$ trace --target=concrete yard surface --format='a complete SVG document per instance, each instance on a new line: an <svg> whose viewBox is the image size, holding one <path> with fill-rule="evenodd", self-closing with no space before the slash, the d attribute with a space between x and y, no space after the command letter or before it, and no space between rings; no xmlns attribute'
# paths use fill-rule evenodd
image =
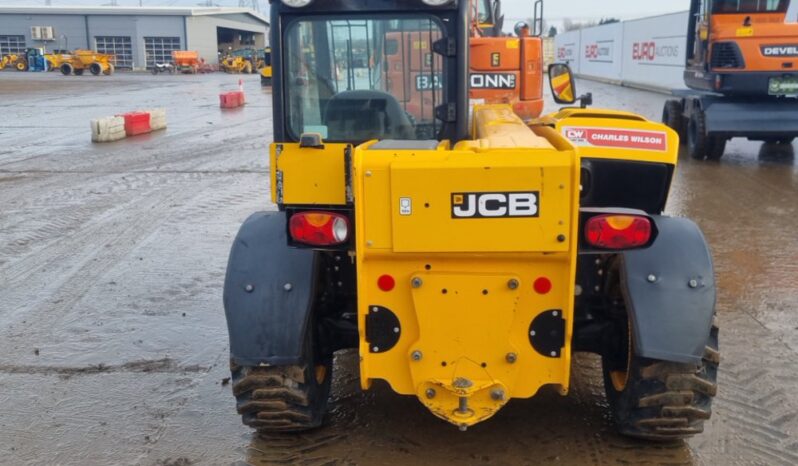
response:
<svg viewBox="0 0 798 466"><path fill-rule="evenodd" d="M721 363L714 413L703 434L677 444L653 444L629 440L614 433L603 391L598 358L581 354L575 359L572 391L566 398L546 389L530 400L514 400L492 419L463 433L431 415L416 399L396 395L383 383L368 392L360 392L355 352L337 354L330 412L325 427L305 434L257 436L240 423L229 384L227 332L221 298L228 251L241 222L253 211L270 209L268 153L272 126L270 89L261 89L258 76L117 74L108 77L2 72L0 76L0 335L0 464L149 465L230 464L373 465L693 464L714 465L798 465L798 173L792 148L735 140L721 162L697 162L682 156L666 212L692 218L702 228L713 251L718 280ZM158 106L167 109L167 130L107 144L91 144L89 119ZM593 91L596 107L628 109L658 120L666 96L580 80L579 92ZM219 110L218 93L235 89L243 77L248 105L234 110Z"/></svg>

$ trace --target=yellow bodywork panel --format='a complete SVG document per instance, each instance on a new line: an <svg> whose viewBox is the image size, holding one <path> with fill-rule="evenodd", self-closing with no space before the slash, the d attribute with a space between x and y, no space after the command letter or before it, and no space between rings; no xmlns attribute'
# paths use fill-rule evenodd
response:
<svg viewBox="0 0 798 466"><path fill-rule="evenodd" d="M474 108L473 122L474 126L472 131L474 139L478 142L478 147L482 149L509 148L515 149L528 148L542 148L553 149L552 145L548 140L533 133L519 117L513 112L511 107L504 105L479 105Z"/></svg>
<svg viewBox="0 0 798 466"><path fill-rule="evenodd" d="M437 416L464 428L491 417L512 398L530 398L544 385L554 385L565 395L569 389L580 198L580 172L582 157L676 164L679 140L674 131L630 113L587 109L567 109L526 126L507 105L475 106L471 139L451 146L446 140L430 150L428 144L400 143L379 150L374 140L354 148L345 144L325 144L316 148L283 143L271 146L272 199L282 206L353 206L355 247L350 253L356 265L361 384L367 389L373 380L386 380L397 393L415 396Z"/></svg>
<svg viewBox="0 0 798 466"><path fill-rule="evenodd" d="M554 385L564 395L569 389L580 200L580 170L583 157L676 164L679 140L674 131L630 113L598 110L567 109L526 126L507 106L475 106L471 141L459 141L452 147L445 140L432 149L402 149L401 140L382 150L372 141L353 148L345 144L325 144L319 148L300 148L298 144L272 144L272 197L277 204L297 206L349 206L354 208L354 251L349 251L356 265L361 384L365 389L376 379L386 380L397 393L417 396L435 415L464 428L491 417L512 398L531 398L543 385Z"/></svg>
<svg viewBox="0 0 798 466"><path fill-rule="evenodd" d="M570 236L571 187L572 153L507 151L503 150L493 152L407 159L398 157L390 166L390 185L382 185L391 190L391 204L374 207L381 210L390 206L393 242L392 249L396 252L514 252L531 251L560 252L568 249L567 241L557 240L559 235ZM497 212L483 212L481 203L504 197L518 201L518 197L528 192L535 196L533 203L521 198L521 206L526 216L498 218L487 215L508 214L519 205L508 204ZM386 215L366 210L367 219ZM370 225L366 224L365 234L371 239ZM457 217L459 211L466 215L473 211L473 216ZM403 203L410 204L406 211L402 211Z"/></svg>
<svg viewBox="0 0 798 466"><path fill-rule="evenodd" d="M387 349L367 332L360 331L361 379L364 389L375 379L386 380L397 393L417 396L436 416L463 427L488 419L511 398L531 398L543 385L552 384L566 394L569 384L579 196L579 159L573 148L552 131L550 135L559 149L548 143L525 148L494 148L489 139L499 140L507 136L487 119L474 130L485 136L486 144L463 143L452 150L373 150L368 143L354 149L354 190L359 326L365 330L368 321L389 313L397 319L394 344ZM533 346L535 322L548 318L561 322L562 345L544 353ZM520 130L511 124L506 129L532 141L539 137L528 128ZM379 278L390 274L396 286L386 291L379 287ZM540 280L550 283L552 289L536 290L535 283Z"/></svg>
<svg viewBox="0 0 798 466"><path fill-rule="evenodd" d="M270 147L271 189L272 201L277 204L302 205L347 205L346 180L347 172L346 153L352 148L347 144L324 144L323 148L301 148L298 143L273 143Z"/></svg>
<svg viewBox="0 0 798 466"><path fill-rule="evenodd" d="M591 109L567 109L546 118L555 121L557 131L572 144L578 147L581 158L596 158L665 163L676 165L678 160L679 137L676 132L664 125L646 120L638 115L628 112Z"/></svg>

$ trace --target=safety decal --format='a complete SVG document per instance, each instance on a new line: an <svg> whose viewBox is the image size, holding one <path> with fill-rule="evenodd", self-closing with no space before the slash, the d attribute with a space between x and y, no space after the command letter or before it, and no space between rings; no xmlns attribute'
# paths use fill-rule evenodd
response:
<svg viewBox="0 0 798 466"><path fill-rule="evenodd" d="M408 197L401 197L400 200L400 206L399 213L403 216L407 216L412 215L412 199Z"/></svg>
<svg viewBox="0 0 798 466"><path fill-rule="evenodd" d="M562 134L576 146L587 147L607 147L656 151L667 151L667 133L660 131L651 131L624 129L608 128L569 127L562 127Z"/></svg>

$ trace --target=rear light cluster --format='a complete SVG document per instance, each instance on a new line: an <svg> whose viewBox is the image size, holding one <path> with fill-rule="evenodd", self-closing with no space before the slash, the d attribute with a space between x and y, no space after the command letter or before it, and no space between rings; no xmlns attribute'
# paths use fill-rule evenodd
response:
<svg viewBox="0 0 798 466"><path fill-rule="evenodd" d="M289 224L289 231L291 236L294 241L305 244L315 246L332 246L344 243L349 239L349 220L345 215L331 212L308 211L293 214L290 219Z"/></svg>
<svg viewBox="0 0 798 466"><path fill-rule="evenodd" d="M631 215L598 215L587 220L585 227L585 238L588 244L602 249L626 249L644 246L650 241L652 233L651 220L645 216Z"/></svg>

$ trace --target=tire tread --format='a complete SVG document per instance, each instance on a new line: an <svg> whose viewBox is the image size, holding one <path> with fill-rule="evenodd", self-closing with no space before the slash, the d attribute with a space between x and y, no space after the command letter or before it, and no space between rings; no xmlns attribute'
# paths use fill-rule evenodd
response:
<svg viewBox="0 0 798 466"><path fill-rule="evenodd" d="M316 388L306 380L310 368L299 366L260 367L239 366L231 361L232 389L237 401L236 405L237 411L242 417L242 423L261 432L294 432L308 430L320 426L325 408L313 404ZM323 404L326 404L326 396Z"/></svg>

